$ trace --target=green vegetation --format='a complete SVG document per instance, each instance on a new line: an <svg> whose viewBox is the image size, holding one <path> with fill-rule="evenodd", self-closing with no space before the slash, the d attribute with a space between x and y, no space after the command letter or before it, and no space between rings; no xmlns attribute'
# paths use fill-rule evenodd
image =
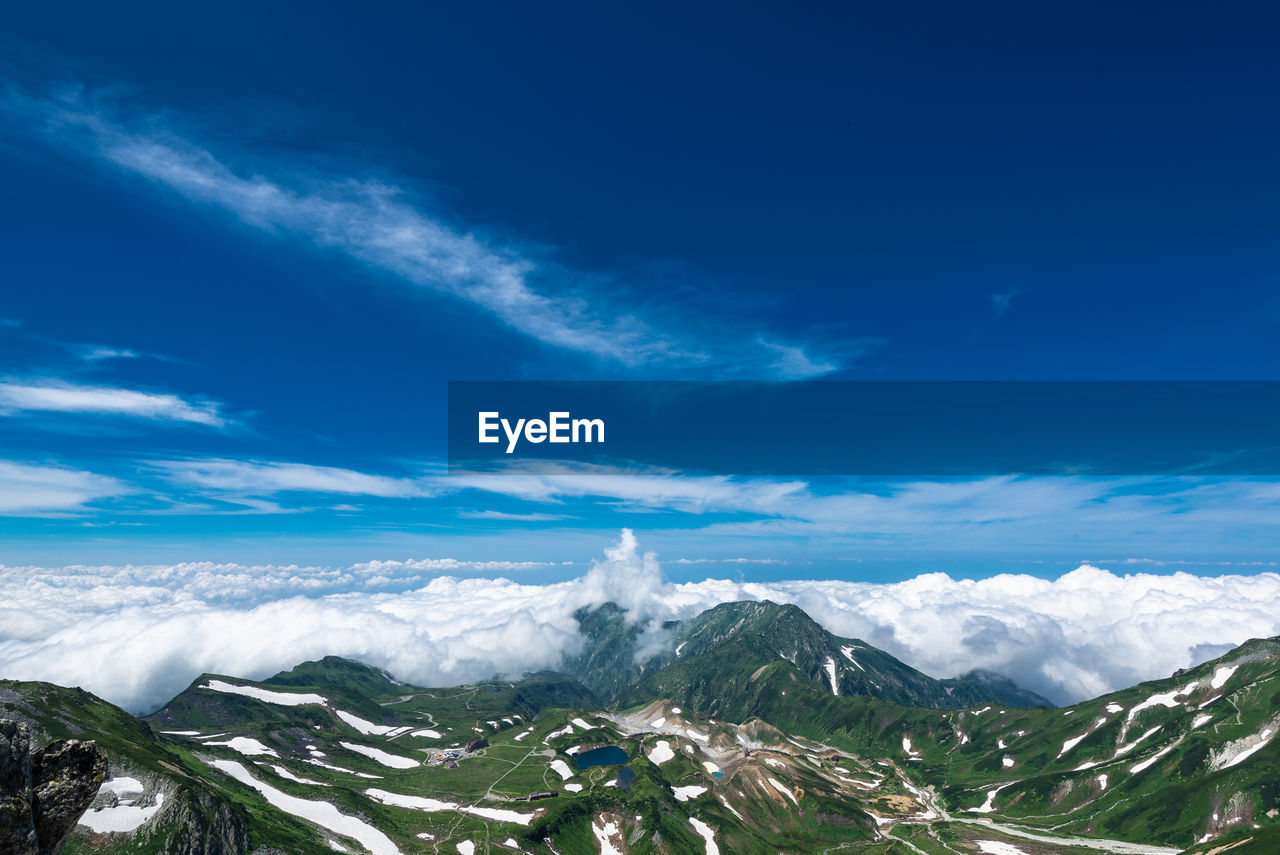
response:
<svg viewBox="0 0 1280 855"><path fill-rule="evenodd" d="M857 640L832 637L793 607L754 603L719 606L673 632L672 650L634 684L626 669L636 638L618 610L584 613L595 645L576 664L616 677L594 681L600 694L622 693L603 711L596 691L555 672L440 689L403 685L377 669L335 657L300 665L262 682L207 674L144 721L84 692L37 683L0 683L0 713L33 721L42 739L95 738L112 760L111 775L142 781L147 805L163 793L164 809L134 833L98 836L78 831L67 853L204 853L182 841L216 838L224 855L266 847L281 852L364 851L352 826L327 829L314 810L384 833L398 853L451 853L469 840L478 852L599 853L602 838L626 853L702 853L704 828L723 853L830 852L863 855L949 855L978 851L977 841L1003 842L1027 853L1084 853L1072 836L1131 841L1199 853L1235 843L1234 855L1280 851L1280 741L1268 741L1280 721L1280 641L1256 640L1210 664L1064 709L1003 705L990 696L966 709L923 705L926 699L994 691L985 677L941 684ZM574 755L607 744L623 749L632 778L620 787L618 765L576 770ZM256 788L234 779L213 764L237 763L258 783ZM299 800L285 810L264 798L262 788Z"/></svg>

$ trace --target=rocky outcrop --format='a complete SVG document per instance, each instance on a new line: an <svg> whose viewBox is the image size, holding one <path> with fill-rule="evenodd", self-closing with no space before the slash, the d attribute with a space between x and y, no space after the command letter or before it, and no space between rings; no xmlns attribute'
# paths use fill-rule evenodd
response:
<svg viewBox="0 0 1280 855"><path fill-rule="evenodd" d="M169 855L243 855L250 851L250 839L245 816L226 800L194 788L183 797L171 823L164 833L163 851Z"/></svg>
<svg viewBox="0 0 1280 855"><path fill-rule="evenodd" d="M34 821L32 807L32 784L29 739L26 727L13 720L0 719L0 853L37 853Z"/></svg>
<svg viewBox="0 0 1280 855"><path fill-rule="evenodd" d="M107 760L94 743L75 740L58 740L32 753L29 729L24 723L0 718L0 851L8 855L55 855L95 796L106 775Z"/></svg>

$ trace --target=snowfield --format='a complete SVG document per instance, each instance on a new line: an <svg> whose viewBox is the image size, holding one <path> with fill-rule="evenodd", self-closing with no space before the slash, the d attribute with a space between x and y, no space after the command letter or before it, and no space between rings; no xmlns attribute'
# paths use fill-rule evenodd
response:
<svg viewBox="0 0 1280 855"><path fill-rule="evenodd" d="M370 758L381 764L390 768L401 769L413 768L421 765L419 761L398 755L388 753L375 748L347 742L339 742L342 747Z"/></svg>
<svg viewBox="0 0 1280 855"><path fill-rule="evenodd" d="M1274 727L1268 727L1258 734L1234 741L1225 745L1222 750L1213 754L1211 758L1211 765L1213 769L1218 770L1232 767L1242 762L1268 744L1275 735Z"/></svg>
<svg viewBox="0 0 1280 855"><path fill-rule="evenodd" d="M619 836L620 830L617 821L607 821L601 816L601 826L597 826L593 820L591 827L594 836L599 844L601 855L624 855L613 843L613 838Z"/></svg>
<svg viewBox="0 0 1280 855"><path fill-rule="evenodd" d="M1149 730L1132 742L1118 748L1114 754L1112 759L1122 756L1135 748L1139 744L1160 730L1162 726L1157 725Z"/></svg>
<svg viewBox="0 0 1280 855"><path fill-rule="evenodd" d="M209 689L214 691L245 696L267 703L286 706L296 706L306 704L326 705L330 702L325 697L312 693L291 693L274 691L263 689L257 687L231 684L220 680L211 680L200 688Z"/></svg>
<svg viewBox="0 0 1280 855"><path fill-rule="evenodd" d="M304 758L303 762L323 768L367 779L381 779L381 776L347 769L327 763L314 757L308 759Z"/></svg>
<svg viewBox="0 0 1280 855"><path fill-rule="evenodd" d="M373 855L403 855L385 834L359 818L341 813L333 804L323 801L315 801L298 798L278 790L252 776L240 763L233 761L213 760L211 765L238 781L255 789L274 807L320 826L332 832L352 838L363 846Z"/></svg>
<svg viewBox="0 0 1280 855"><path fill-rule="evenodd" d="M220 742L205 742L204 745L227 747L245 756L264 756L279 757L278 753L258 740L250 737L235 737L229 740Z"/></svg>
<svg viewBox="0 0 1280 855"><path fill-rule="evenodd" d="M1063 744L1058 756L1060 758L1072 749L1084 739L1089 734L1087 733L1066 740Z"/></svg>
<svg viewBox="0 0 1280 855"><path fill-rule="evenodd" d="M570 735L574 733L573 725L569 724L562 729L550 732L543 740L543 744L547 744L552 739L564 735Z"/></svg>
<svg viewBox="0 0 1280 855"><path fill-rule="evenodd" d="M329 787L331 785L326 783L303 778L296 775L286 768L279 765L271 765L270 768L278 775L284 779L308 785Z"/></svg>
<svg viewBox="0 0 1280 855"><path fill-rule="evenodd" d="M986 792L986 799L981 806L967 809L968 812L977 813L991 813L995 811L994 800L999 791L1015 782L1009 782Z"/></svg>
<svg viewBox="0 0 1280 855"><path fill-rule="evenodd" d="M983 855L1027 855L1024 850L1010 844L998 841L978 840L974 841Z"/></svg>
<svg viewBox="0 0 1280 855"><path fill-rule="evenodd" d="M851 646L841 647L841 653L853 664L861 670L865 672L865 668L856 660L852 654L852 652L855 648Z"/></svg>
<svg viewBox="0 0 1280 855"><path fill-rule="evenodd" d="M1146 760L1134 765L1130 770L1131 774L1136 774L1144 771L1171 751L1182 741L1180 739L1162 749L1154 755Z"/></svg>
<svg viewBox="0 0 1280 855"><path fill-rule="evenodd" d="M1133 722L1140 711L1159 705L1169 708L1174 708L1178 706L1177 698L1190 694L1197 686L1198 682L1192 682L1181 689L1165 693L1156 693L1130 709L1126 717L1126 727Z"/></svg>
<svg viewBox="0 0 1280 855"><path fill-rule="evenodd" d="M719 855L719 848L714 839L714 835L712 829L704 822L696 818L691 817L689 821L697 833L704 838L706 845L706 855Z"/></svg>
<svg viewBox="0 0 1280 855"><path fill-rule="evenodd" d="M155 805L146 807L140 807L129 804L120 804L116 806L86 811L77 822L87 827L96 833L125 833L135 831L156 815L163 806L164 793L157 793ZM103 784L99 791L116 791L108 789L110 785L122 780L132 781L134 779L115 779ZM141 793L141 785L136 788L125 791Z"/></svg>
<svg viewBox="0 0 1280 855"><path fill-rule="evenodd" d="M567 780L574 776L573 772L564 760L557 758L550 764L550 768L561 776L562 780Z"/></svg>
<svg viewBox="0 0 1280 855"><path fill-rule="evenodd" d="M1211 681L1212 688L1216 690L1221 689L1237 670L1238 666L1233 665L1231 666L1221 666L1216 669Z"/></svg>
<svg viewBox="0 0 1280 855"><path fill-rule="evenodd" d="M453 810L496 821L512 823L528 826L537 815L508 810L456 804L435 799L394 793L379 789L369 789L364 792L369 797L386 805L428 812L436 812Z"/></svg>
<svg viewBox="0 0 1280 855"><path fill-rule="evenodd" d="M104 782L99 788L99 793L106 792L114 793L118 797L130 794L140 795L144 791L144 787L141 782L134 778L130 777L117 777Z"/></svg>
<svg viewBox="0 0 1280 855"><path fill-rule="evenodd" d="M673 794L677 800L683 802L698 797L707 792L707 788L703 786L692 785L689 786L673 788Z"/></svg>
<svg viewBox="0 0 1280 855"><path fill-rule="evenodd" d="M409 728L378 725L347 712L340 710L335 710L335 714L344 722L363 735L391 735L397 732L402 733Z"/></svg>
<svg viewBox="0 0 1280 855"><path fill-rule="evenodd" d="M798 806L798 802L795 796L790 789L786 787L776 780L772 778L767 778L767 780L777 791L785 796Z"/></svg>
<svg viewBox="0 0 1280 855"><path fill-rule="evenodd" d="M675 754L667 740L659 740L648 754L648 759L654 764L660 766L664 763L674 758Z"/></svg>

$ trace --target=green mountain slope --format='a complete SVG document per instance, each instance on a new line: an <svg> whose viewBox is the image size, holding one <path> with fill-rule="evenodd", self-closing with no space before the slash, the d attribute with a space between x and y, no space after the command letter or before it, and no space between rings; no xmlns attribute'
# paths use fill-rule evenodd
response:
<svg viewBox="0 0 1280 855"><path fill-rule="evenodd" d="M1036 693L1020 687L1010 679L1000 674L980 669L975 669L959 677L940 680L942 686L952 691L953 696L971 696L978 692L989 693L993 701L1002 705L1015 707L1056 706L1051 701Z"/></svg>
<svg viewBox="0 0 1280 855"><path fill-rule="evenodd" d="M714 610L674 631L678 642L660 668L646 670L608 711L576 680L557 673L438 689L404 685L380 670L334 657L304 664L262 682L207 674L144 721L84 692L36 683L0 683L0 714L31 720L45 737L95 738L110 757L112 779L66 851L212 855L344 852L389 855L420 853L610 853L848 853L852 855L1081 855L1106 851L1145 855L1274 853L1280 826L1277 726L1280 722L1280 639L1254 641L1197 668L1066 708L1020 708L989 701L963 709L896 704L853 691L864 678L907 699L956 695L889 656L827 634L794 607L749 603ZM863 678L829 667L835 651Z"/></svg>
<svg viewBox="0 0 1280 855"><path fill-rule="evenodd" d="M263 683L285 687L309 687L320 686L345 689L371 699L395 693L402 684L384 671L362 663L336 656L327 656L320 660L302 663L287 671L281 672L267 679Z"/></svg>
<svg viewBox="0 0 1280 855"><path fill-rule="evenodd" d="M1268 825L1280 817L1280 741L1273 739L1280 728L1280 641L1254 640L1222 658L1161 681L1151 682L1064 709L1002 707L993 703L966 710L933 710L834 695L789 660L764 661L759 643L742 633L699 655L688 656L645 678L624 695L622 704L639 704L655 694L718 719L745 720L757 715L785 731L824 741L859 754L893 757L919 783L933 786L955 816L1004 818L1079 833L1184 847L1242 826Z"/></svg>
<svg viewBox="0 0 1280 855"><path fill-rule="evenodd" d="M990 702L997 703L1020 692L1010 681L997 682L1003 678L982 679L974 675L947 681L938 681L862 641L834 636L795 605L781 605L766 601L723 603L674 628L672 648L648 661L638 682L620 694L631 701L679 692L668 688L675 674L681 674L680 680L700 681L707 690L725 664L722 649L731 650L732 668L754 671L780 661L788 662L805 679L821 686L831 695L875 697L892 703L948 709ZM1022 699L1043 702L1038 696L1022 692ZM701 667L710 669L701 679L696 674Z"/></svg>
<svg viewBox="0 0 1280 855"><path fill-rule="evenodd" d="M141 720L81 689L69 689L46 683L0 680L0 717L21 719L32 725L40 745L58 739L93 739L109 758L108 781L130 780L139 784L136 792L101 793L86 815L114 816L129 822L128 807L156 808L152 817L127 846L111 849L120 852L164 852L176 855L227 855L248 851L252 815L205 778L207 769L179 746L170 743ZM86 825L79 826L63 850L66 855L98 849L111 835L96 834ZM278 838L264 828L263 841Z"/></svg>
<svg viewBox="0 0 1280 855"><path fill-rule="evenodd" d="M600 852L603 839L627 852L701 852L708 833L735 852L774 853L790 841L806 850L873 839L873 825L848 788L808 761L775 760L788 768L771 771L762 757L744 758L736 739L717 733L713 749L686 735L659 736L589 711L546 706L566 699L592 699L589 691L562 675L544 674L522 681L433 689L370 681L374 670L339 659L301 665L287 673L306 676L302 685L204 675L147 721L141 721L86 693L35 684L14 684L7 698L50 731L68 728L65 709L79 709L71 726L80 737L96 738L110 756L116 777L152 772L140 801L164 801L176 779L186 780L237 817L240 840L206 852L354 852L519 851L542 853ZM134 853L174 851L157 842L172 824L159 815L129 832L96 834L81 828L71 850ZM623 750L629 779L619 786L619 763L577 769L576 756L600 744ZM713 797L712 756L734 766L734 781ZM356 687L382 689L385 683L395 690L368 699ZM191 841L210 840L194 822L186 822ZM554 792L557 797L528 802L530 792Z"/></svg>

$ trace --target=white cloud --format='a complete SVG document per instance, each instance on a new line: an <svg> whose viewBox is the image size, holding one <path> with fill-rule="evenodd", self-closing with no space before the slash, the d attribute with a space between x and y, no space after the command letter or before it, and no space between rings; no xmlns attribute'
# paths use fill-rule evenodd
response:
<svg viewBox="0 0 1280 855"><path fill-rule="evenodd" d="M464 511L459 513L460 517L468 519L481 519L524 522L546 522L573 518L568 515L560 514L534 513L515 513L492 510L484 510L482 511Z"/></svg>
<svg viewBox="0 0 1280 855"><path fill-rule="evenodd" d="M1280 480L1168 477L991 476L944 480L844 478L797 479L688 474L651 467L627 469L554 461L527 461L504 469L505 474L455 473L436 480L441 488L478 490L536 503L562 505L578 500L613 502L622 509L663 510L702 515L731 514L700 529L704 535L760 537L828 537L877 538L881 544L910 535L914 547L939 546L1006 550L1034 543L1090 544L1102 549L1177 545L1201 552L1208 548L1267 547L1275 542L1274 520L1280 511Z"/></svg>
<svg viewBox="0 0 1280 855"><path fill-rule="evenodd" d="M800 347L774 343L759 337L758 343L774 353L777 357L770 366L776 375L788 379L801 380L821 376L839 370L839 365L832 362L816 362Z"/></svg>
<svg viewBox="0 0 1280 855"><path fill-rule="evenodd" d="M95 362L114 359L133 359L140 358L141 354L129 349L100 346L87 346L80 349L79 354L81 359L90 362Z"/></svg>
<svg viewBox="0 0 1280 855"><path fill-rule="evenodd" d="M732 557L728 558L681 558L668 561L667 563L679 565L720 564L784 565L791 562L782 559L762 558Z"/></svg>
<svg viewBox="0 0 1280 855"><path fill-rule="evenodd" d="M509 468L501 474L472 474L460 472L437 479L438 483L458 489L474 489L531 501L554 502L569 498L604 497L647 507L666 508L693 513L731 510L759 513L774 513L796 497L808 493L808 484L801 481L766 479L744 479L725 475L697 476L651 467L630 469L550 461L539 461Z"/></svg>
<svg viewBox="0 0 1280 855"><path fill-rule="evenodd" d="M238 495L272 495L282 492L297 491L396 498L432 496L433 492L422 480L369 474L342 468L283 462L203 458L201 459L159 461L151 464L163 471L167 477L176 483Z"/></svg>
<svg viewBox="0 0 1280 855"><path fill-rule="evenodd" d="M376 560L353 565L353 570L375 571L382 574L393 573L399 576L408 571L425 571L436 573L463 571L474 572L494 572L503 573L537 569L573 563L569 562L492 560L488 561L460 560L449 558L442 559L414 559L399 561Z"/></svg>
<svg viewBox="0 0 1280 855"><path fill-rule="evenodd" d="M0 676L80 685L132 709L154 708L204 670L258 679L307 659L334 653L361 659L413 682L437 685L554 666L582 643L571 614L581 606L617 601L637 615L662 619L689 617L720 602L754 598L796 603L834 633L862 638L935 676L951 676L978 666L1005 673L1026 686L1061 700L1078 699L1168 674L1249 638L1280 634L1280 574L1200 576L1113 573L1086 565L1053 581L1014 573L972 582L935 573L892 584L813 580L750 584L715 579L683 584L664 583L655 555L642 553L630 531L582 577L554 585L528 585L501 578L429 577L449 565L449 561L373 562L340 569L197 564L143 567L4 568L0 576Z"/></svg>
<svg viewBox="0 0 1280 855"><path fill-rule="evenodd" d="M108 386L79 385L60 381L10 381L0 382L0 414L20 412L51 412L124 416L161 421L174 421L221 427L227 424L216 403L205 401L190 401L172 394L140 391Z"/></svg>
<svg viewBox="0 0 1280 855"><path fill-rule="evenodd" d="M0 461L0 515L17 516L28 516L70 512L84 510L87 503L132 492L128 486L113 478L89 472L59 467Z"/></svg>
<svg viewBox="0 0 1280 855"><path fill-rule="evenodd" d="M666 364L707 369L729 375L797 379L836 371L835 362L813 359L799 345L759 341L744 348L741 330L720 330L721 344L708 341L713 325L705 319L688 324L695 333L657 326L630 306L604 298L605 289L588 287L591 277L557 269L518 250L491 243L471 231L455 227L410 198L404 189L384 180L361 180L323 169L300 175L296 153L278 159L221 157L178 133L165 116L153 115L133 119L82 90L60 97L38 98L11 92L0 103L0 109L38 125L51 142L100 160L125 173L152 181L195 203L223 210L252 228L305 241L318 249L336 251L411 285L462 299L489 313L501 323L541 343L631 367Z"/></svg>

